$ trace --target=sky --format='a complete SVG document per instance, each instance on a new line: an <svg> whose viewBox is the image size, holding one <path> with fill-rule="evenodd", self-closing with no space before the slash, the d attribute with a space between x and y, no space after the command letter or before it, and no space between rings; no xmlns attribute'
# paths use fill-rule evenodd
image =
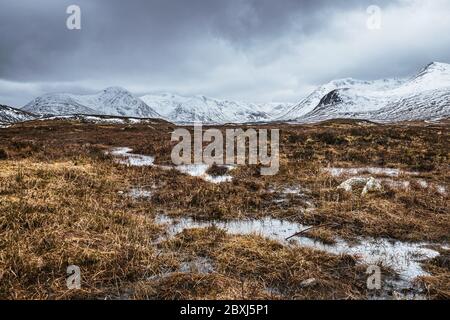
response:
<svg viewBox="0 0 450 320"><path fill-rule="evenodd" d="M364 80L411 76L431 61L450 62L450 1L444 0L171 0L0 0L0 104L21 107L34 98L45 93L66 92L81 94L93 93L110 86L122 86L137 95L165 91L188 95L200 94L216 98L255 102L297 102L316 87L333 79L350 77ZM81 11L81 30L69 30L65 24L69 16L66 12L69 5L78 5ZM371 6L377 6L381 11L367 10Z"/></svg>

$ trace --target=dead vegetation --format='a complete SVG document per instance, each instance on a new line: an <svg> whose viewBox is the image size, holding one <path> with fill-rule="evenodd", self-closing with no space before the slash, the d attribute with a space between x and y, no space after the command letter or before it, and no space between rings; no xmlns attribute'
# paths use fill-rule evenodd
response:
<svg viewBox="0 0 450 320"><path fill-rule="evenodd" d="M446 250L440 249L440 256L437 257L429 261L425 264L425 268L431 275L429 276L419 278L419 283L424 287L425 287L429 296L434 299L450 299L450 250Z"/></svg>
<svg viewBox="0 0 450 320"><path fill-rule="evenodd" d="M200 274L196 273L186 274L168 272L140 287L137 297L172 299L215 299L219 298L246 299L265 299L269 298L288 299L354 299L361 298L365 295L364 283L365 266L357 265L354 257L346 256L339 257L304 248L289 248L278 243L255 236L230 236L220 229L212 227L205 229L190 229L184 231L171 240L161 244L161 249L164 254L178 257L187 260L197 257L208 258L211 262L213 270L208 273ZM190 290L189 286L196 281L200 282L200 286L194 286L195 290ZM198 287L203 288L198 292Z"/></svg>
<svg viewBox="0 0 450 320"><path fill-rule="evenodd" d="M208 174L221 176L225 173L233 176L233 182L215 184L171 170L149 167L129 167L118 164L105 151L113 147L131 147L133 152L155 156L157 164L170 164L170 133L174 127L166 122L136 125L100 125L63 121L35 121L0 130L0 299L67 299L71 298L232 299L263 298L286 299L357 299L366 296L364 274L351 256L338 257L302 248L293 249L255 236L230 236L217 229L189 229L168 242L154 244L165 229L153 221L156 214L163 213L173 216L190 216L202 219L233 219L269 216L321 227L310 230L303 235L331 244L338 237L354 241L359 237L383 237L406 241L449 242L450 218L449 209L449 124L432 124L372 125L343 121L304 126L281 125L280 173L274 176L260 176L258 166L243 166L227 172L220 166L211 167ZM360 189L347 192L336 188L348 177L331 175L322 170L327 167L374 167L395 168L418 174L394 176L373 175L382 180L383 190L362 196ZM449 267L440 257L426 264L431 276L423 280L430 297L448 299ZM68 291L65 284L66 267L71 264L79 265L82 270L83 290ZM180 272L183 263L199 257L210 259L214 272ZM134 199L123 193L135 186L153 191L151 198ZM409 188L395 187L388 180L411 182ZM286 193L285 188L296 188L299 193ZM419 179L427 181L427 187L421 187ZM443 187L446 192L438 192L437 186Z"/></svg>

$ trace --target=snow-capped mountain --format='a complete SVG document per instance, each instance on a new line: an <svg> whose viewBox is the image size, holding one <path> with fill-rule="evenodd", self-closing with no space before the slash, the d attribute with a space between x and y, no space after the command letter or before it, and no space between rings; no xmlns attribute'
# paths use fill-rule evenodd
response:
<svg viewBox="0 0 450 320"><path fill-rule="evenodd" d="M361 98L363 101L365 95L373 91L381 91L396 87L403 83L405 80L395 79L386 79L371 81L367 81L347 78L332 81L319 87L299 103L295 105L290 109L289 109L278 117L279 120L291 120L299 118L314 110L320 103L323 98L331 92L340 89L354 89L361 93Z"/></svg>
<svg viewBox="0 0 450 320"><path fill-rule="evenodd" d="M22 110L41 115L70 115L74 114L105 115L146 118L158 118L160 115L140 99L134 96L125 89L118 87L110 87L96 94L90 95L77 95L64 93L56 94L47 94L35 99L22 108Z"/></svg>
<svg viewBox="0 0 450 320"><path fill-rule="evenodd" d="M292 108L293 104L292 103L274 102L270 102L266 103L258 103L257 105L259 109L260 110L266 113L273 119L277 118L283 114L289 109Z"/></svg>
<svg viewBox="0 0 450 320"><path fill-rule="evenodd" d="M442 119L450 116L450 88L443 88L441 89L431 90L415 94L413 94L392 103L385 107L370 114L369 117L376 121L384 121L388 122L397 121L420 120L427 120Z"/></svg>
<svg viewBox="0 0 450 320"><path fill-rule="evenodd" d="M0 126L30 120L31 120L37 117L36 116L32 114L18 109L3 105L0 105Z"/></svg>
<svg viewBox="0 0 450 320"><path fill-rule="evenodd" d="M141 98L145 103L153 108L167 120L177 123L188 123L198 121L209 123L234 123L264 121L272 120L274 114L286 107L286 104L278 103L272 103L260 104L239 102L227 100L220 100L199 95L197 96L184 96L171 93L156 93L143 96Z"/></svg>
<svg viewBox="0 0 450 320"><path fill-rule="evenodd" d="M303 122L314 122L336 118L349 118L384 121L424 120L450 117L450 64L433 62L409 79L389 79L366 81L348 78L333 81L321 86L296 105L281 103L249 103L215 99L200 95L194 96L186 96L170 93L154 93L137 98L123 88L113 87L93 95L49 94L36 98L22 109L40 115L72 115L77 114L118 116L142 118L160 118L176 123L191 123L195 121L218 124L231 123L284 121Z"/></svg>
<svg viewBox="0 0 450 320"><path fill-rule="evenodd" d="M190 123L196 121L208 123L230 123L265 121L271 120L274 114L281 112L288 105L280 103L257 104L214 99L203 96L186 96L170 93L159 93L146 95L139 98L122 88L112 87L93 95L77 95L64 93L44 95L35 99L22 108L23 110L46 116L83 114L88 115L104 115L147 118L160 118L177 123Z"/></svg>
<svg viewBox="0 0 450 320"><path fill-rule="evenodd" d="M389 80L367 81L351 80L347 79L336 81L321 87L299 104L282 116L285 120L291 119L301 122L313 122L336 118L357 118L378 121L426 120L450 116L450 64L434 62L428 65L412 78L404 80ZM332 89L322 96L317 104L313 107L321 94L330 88Z"/></svg>

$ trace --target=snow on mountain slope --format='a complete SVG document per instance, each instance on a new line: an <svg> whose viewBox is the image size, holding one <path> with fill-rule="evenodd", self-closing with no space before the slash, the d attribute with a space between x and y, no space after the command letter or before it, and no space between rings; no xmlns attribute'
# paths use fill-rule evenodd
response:
<svg viewBox="0 0 450 320"><path fill-rule="evenodd" d="M347 88L352 88L359 91L363 96L369 92L390 89L400 86L405 81L398 79L387 79L370 81L366 81L349 78L344 79L334 80L326 84L319 87L299 103L278 116L278 120L291 120L299 118L312 111L318 106L324 96L333 91L339 89Z"/></svg>
<svg viewBox="0 0 450 320"><path fill-rule="evenodd" d="M436 62L432 62L425 67L416 75L407 81L407 82L395 89L388 93L395 95L410 95L421 92L438 89L450 87L450 64Z"/></svg>
<svg viewBox="0 0 450 320"><path fill-rule="evenodd" d="M113 87L93 95L49 94L37 98L25 106L23 110L42 115L71 115L75 114L104 115L144 118L163 118L174 123L190 123L197 121L208 123L221 123L267 122L274 121L312 122L336 118L357 118L382 121L421 120L450 117L450 64L433 62L429 64L410 79L390 79L365 81L349 78L332 81L318 88L299 103L295 105L280 103L248 103L215 99L202 96L185 96L169 93L154 93L137 98L123 88Z"/></svg>
<svg viewBox="0 0 450 320"><path fill-rule="evenodd" d="M379 86L380 82L371 82L378 85L351 86L343 87L332 90L323 96L315 108L295 119L300 122L313 122L336 118L361 118L369 120L395 121L406 120L423 120L441 117L450 116L450 102L449 98L450 88L450 65L443 63L431 63L410 79L405 81L387 81L385 86Z"/></svg>
<svg viewBox="0 0 450 320"><path fill-rule="evenodd" d="M101 113L82 104L82 102L78 101L78 97L74 95L61 93L62 94L46 94L35 99L23 107L22 110L45 116L50 115L60 115L83 114L96 114Z"/></svg>
<svg viewBox="0 0 450 320"><path fill-rule="evenodd" d="M177 123L187 123L197 121L209 123L235 123L261 121L266 121L271 119L271 113L273 109L269 108L269 104L262 105L224 100L220 100L203 96L185 96L169 93L159 93L146 95L140 98L146 103L168 120ZM277 108L281 108L284 104L277 104ZM276 105L272 105L274 109Z"/></svg>
<svg viewBox="0 0 450 320"><path fill-rule="evenodd" d="M393 102L384 108L369 115L372 119L382 121L390 121L425 120L430 120L441 119L446 117L450 117L450 87L444 88L417 93Z"/></svg>
<svg viewBox="0 0 450 320"><path fill-rule="evenodd" d="M30 120L34 119L36 116L30 113L4 105L0 105L0 126Z"/></svg>
<svg viewBox="0 0 450 320"><path fill-rule="evenodd" d="M125 89L117 87L110 87L96 94L90 95L79 95L60 93L62 94L47 94L35 99L21 109L41 115L67 115L78 114L124 116L129 117L152 118L161 117L157 112L147 105L140 99L135 97Z"/></svg>
<svg viewBox="0 0 450 320"><path fill-rule="evenodd" d="M293 104L292 103L274 102L271 102L267 103L261 103L257 104L258 108L262 111L266 113L272 118L277 118L283 114L289 109L292 108Z"/></svg>

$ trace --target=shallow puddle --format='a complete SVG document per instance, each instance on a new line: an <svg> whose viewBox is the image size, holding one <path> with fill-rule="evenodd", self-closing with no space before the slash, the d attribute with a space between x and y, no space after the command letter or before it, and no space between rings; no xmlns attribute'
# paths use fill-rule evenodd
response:
<svg viewBox="0 0 450 320"><path fill-rule="evenodd" d="M182 173L187 174L194 177L199 177L205 180L206 181L213 183L218 183L231 182L232 180L232 176L228 175L224 175L214 176L207 174L207 172L210 167L209 165L205 164L193 164L189 165L183 165L177 166L174 168ZM231 167L227 166L227 170L231 170Z"/></svg>
<svg viewBox="0 0 450 320"><path fill-rule="evenodd" d="M131 153L132 149L130 148L124 147L120 147L122 148L115 148L111 151L111 155L118 157L116 160L119 163L131 166L152 166L154 162L154 157L145 155L135 154Z"/></svg>
<svg viewBox="0 0 450 320"><path fill-rule="evenodd" d="M342 239L335 239L336 243L332 245L322 243L306 237L295 237L288 241L285 239L296 233L309 227L308 226L272 218L265 218L258 220L202 221L196 220L192 218L174 218L164 215L160 215L156 217L156 222L167 226L167 232L164 239L169 239L186 229L195 228L203 228L211 226L215 226L225 230L230 234L237 235L247 235L254 234L274 240L287 245L296 245L318 250L337 255L344 254L352 255L358 257L363 264L381 264L390 267L398 273L400 279L393 284L399 290L413 288L412 283L415 277L427 275L420 265L421 261L433 258L439 255L437 251L427 248L428 243L410 243L385 239L360 238L358 244L351 244Z"/></svg>
<svg viewBox="0 0 450 320"><path fill-rule="evenodd" d="M214 176L207 174L207 170L211 167L209 165L203 164L180 165L178 166L162 166L154 165L154 157L150 156L143 155L131 153L132 149L127 147L118 147L120 148L115 148L111 151L111 155L117 157L116 161L119 163L131 166L153 166L165 170L175 169L182 173L190 175L190 176L202 178L204 180L213 183L217 183L232 182L232 176L228 175ZM231 170L235 167L231 166L224 166L229 170Z"/></svg>

